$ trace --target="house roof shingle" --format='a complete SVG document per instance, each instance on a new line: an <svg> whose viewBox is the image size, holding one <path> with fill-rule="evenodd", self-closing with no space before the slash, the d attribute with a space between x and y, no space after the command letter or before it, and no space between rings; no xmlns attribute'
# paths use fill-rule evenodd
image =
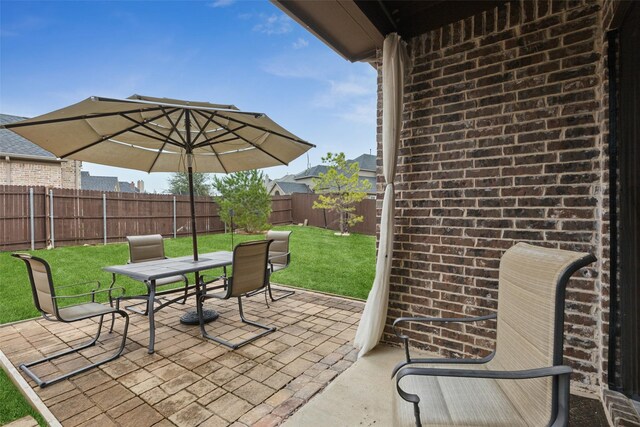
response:
<svg viewBox="0 0 640 427"><path fill-rule="evenodd" d="M91 176L87 171L81 171L81 190L108 191L117 191L118 187L118 181L117 177L97 176Z"/></svg>
<svg viewBox="0 0 640 427"><path fill-rule="evenodd" d="M309 168L295 175L294 179L297 179L295 180L311 177L318 177L320 173L326 173L328 169L328 166L324 165L317 165Z"/></svg>
<svg viewBox="0 0 640 427"><path fill-rule="evenodd" d="M280 187L282 191L286 194L299 193L312 193L312 191L308 185L302 183L298 183L282 181L283 182L279 181L275 184Z"/></svg>
<svg viewBox="0 0 640 427"><path fill-rule="evenodd" d="M7 129L0 129L0 154L7 155L37 157L44 158L48 160L54 160L58 158L55 155L45 150L28 140ZM0 114L0 124L3 125L18 122L27 119L26 117L16 116L5 114Z"/></svg>
<svg viewBox="0 0 640 427"><path fill-rule="evenodd" d="M375 155L367 154L363 154L349 162L358 162L360 170L376 171L377 165L377 158Z"/></svg>

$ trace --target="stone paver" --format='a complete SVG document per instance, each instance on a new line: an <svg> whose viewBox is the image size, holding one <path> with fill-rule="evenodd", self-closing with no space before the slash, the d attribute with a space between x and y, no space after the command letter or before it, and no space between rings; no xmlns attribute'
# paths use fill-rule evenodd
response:
<svg viewBox="0 0 640 427"><path fill-rule="evenodd" d="M295 295L272 304L267 308L263 299L251 298L243 301L246 317L277 326L277 331L234 351L200 337L198 328L180 324L178 318L186 311L193 309L193 302L165 308L156 315L156 353L147 355L148 331L148 318L132 313L127 346L121 358L67 380L35 391L65 427L129 426L138 427L202 426L265 427L277 426L309 400L355 361L356 353L350 344L364 305L360 302L326 296L299 290ZM86 340L93 327L89 322L74 324L58 324L35 320L0 327L0 348L15 365L40 357L42 348L59 350L66 347L66 343ZM237 339L253 333L255 328L239 323L236 301L220 301L215 306L222 316L210 328L228 339ZM101 344L73 357L42 366L40 371L44 376L56 374L59 369L72 368L114 349L118 342L117 324L115 333L104 335Z"/></svg>

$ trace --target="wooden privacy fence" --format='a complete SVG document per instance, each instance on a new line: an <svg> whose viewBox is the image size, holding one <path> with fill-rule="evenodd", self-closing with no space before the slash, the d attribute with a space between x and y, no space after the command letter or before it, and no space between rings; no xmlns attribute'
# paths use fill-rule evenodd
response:
<svg viewBox="0 0 640 427"><path fill-rule="evenodd" d="M158 234L168 237L191 236L190 208L188 196L90 191L39 187L11 186L0 186L0 250L36 249L51 246L66 246L124 241L127 235ZM337 229L337 216L329 213L323 216L323 211L311 209L313 195L295 194L291 196L272 196L272 213L269 222L274 225L301 223L307 218L309 225ZM199 234L220 233L226 231L218 213L218 205L208 197L196 197L196 226ZM353 231L375 235L375 200L367 201L359 209L365 216L367 225L354 226Z"/></svg>
<svg viewBox="0 0 640 427"><path fill-rule="evenodd" d="M335 213L320 209L312 209L313 203L319 196L315 194L299 193L291 194L292 210L293 223L303 223L305 219L308 220L308 225L339 230L339 215ZM355 215L362 215L365 221L350 228L351 232L373 235L376 233L376 200L372 199L363 199L356 207Z"/></svg>

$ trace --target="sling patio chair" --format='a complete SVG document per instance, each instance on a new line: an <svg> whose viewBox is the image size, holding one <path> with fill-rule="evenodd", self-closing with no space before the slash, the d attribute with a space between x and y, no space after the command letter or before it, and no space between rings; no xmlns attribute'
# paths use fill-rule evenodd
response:
<svg viewBox="0 0 640 427"><path fill-rule="evenodd" d="M274 273L282 270L288 267L291 261L290 246L290 239L291 231L277 231L269 230L266 235L266 240L272 240L272 241L269 251L269 265L270 275ZM274 302L295 294L295 291L290 290L286 291L280 290L278 291L279 295L274 298L269 278L267 285L267 289L270 299Z"/></svg>
<svg viewBox="0 0 640 427"><path fill-rule="evenodd" d="M269 275L265 288L259 289L247 295L248 297L265 291L265 300L268 306L267 295L274 302L295 294L294 290L278 290L279 295L274 297L270 281L271 274L282 270L288 267L291 259L290 252L290 236L293 231L275 231L271 230L267 232L265 239L272 241L269 251L268 271Z"/></svg>
<svg viewBox="0 0 640 427"><path fill-rule="evenodd" d="M54 354L32 362L20 364L19 368L23 371L41 387L55 383L115 359L119 357L125 346L129 322L129 318L126 312L119 309L119 299L115 298L115 306L96 303L95 298L97 293L107 292L109 296L109 302L113 302L112 293L116 289L124 294L124 288L117 288L99 289L100 282L88 282L63 286L54 286L50 266L45 260L23 253L14 253L13 256L25 262L27 269L36 308L46 320L69 323L99 317L98 329L96 334L92 340L81 345ZM68 373L44 381L29 368L90 347L96 344L101 334L104 316L111 316L112 321L109 333L112 333L116 313L124 319L124 326L121 344L114 354ZM85 285L89 283L97 284L96 288L87 293L71 295L56 295L61 289ZM92 301L63 307L58 306L60 300L90 297Z"/></svg>
<svg viewBox="0 0 640 427"><path fill-rule="evenodd" d="M572 274L596 260L591 254L537 247L519 242L504 253L499 266L498 313L472 318L397 318L393 326L396 334L404 343L406 359L394 368L396 390L393 405L395 426L567 426L569 411L569 392L571 368L563 364L564 303L566 285ZM497 318L497 331L495 351L482 359L423 359L412 358L409 351L409 337L397 329L399 324L414 322L433 324L456 322L468 323L484 321Z"/></svg>
<svg viewBox="0 0 640 427"><path fill-rule="evenodd" d="M202 336L234 349L241 347L265 335L275 331L276 327L271 327L246 319L243 312L242 297L258 289L264 288L267 284L268 278L268 271L267 266L270 240L247 242L239 244L233 249L232 276L224 276L218 280L223 281L221 285L209 287L216 282L207 283L202 294L197 297L197 309ZM210 298L223 299L237 298L240 317L242 322L265 330L237 343L234 343L209 334L206 330L203 315L203 302ZM209 292L214 290L218 292Z"/></svg>
<svg viewBox="0 0 640 427"><path fill-rule="evenodd" d="M164 251L164 239L160 234L154 235L127 236L130 256L128 263L135 263L165 259L167 258ZM184 287L168 289L155 293L158 298L174 293L183 293L183 295L172 299L167 299L167 301L163 306L169 303L177 302L181 304L185 304L188 294L188 278L184 275L178 275L156 280L156 288L181 282L184 282ZM140 303L129 306L125 306L126 309L147 316L151 302L145 302L145 310L137 310L134 305L140 305ZM148 287L150 284L144 283Z"/></svg>

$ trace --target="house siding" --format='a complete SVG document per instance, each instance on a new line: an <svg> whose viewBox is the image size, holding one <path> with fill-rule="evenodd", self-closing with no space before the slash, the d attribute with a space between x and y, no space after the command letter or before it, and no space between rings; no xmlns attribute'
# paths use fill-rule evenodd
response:
<svg viewBox="0 0 640 427"><path fill-rule="evenodd" d="M572 387L599 393L606 384L609 280L608 167L607 159L608 113L605 19L610 21L612 1L516 1L408 40L411 65L405 84L403 128L396 183L396 236L385 342L397 342L390 326L396 317L413 315L445 317L482 315L497 310L498 266L503 252L518 241L596 254L598 262L574 275L567 288L564 360L574 368ZM495 322L475 325L416 325L405 331L419 347L448 356L482 356L492 351L495 337ZM381 90L379 86L378 119L378 151L381 159Z"/></svg>
<svg viewBox="0 0 640 427"><path fill-rule="evenodd" d="M3 157L0 161L0 185L14 185L43 186L57 188L80 189L80 174L81 162L76 161L50 162L41 162L11 158L8 160Z"/></svg>

